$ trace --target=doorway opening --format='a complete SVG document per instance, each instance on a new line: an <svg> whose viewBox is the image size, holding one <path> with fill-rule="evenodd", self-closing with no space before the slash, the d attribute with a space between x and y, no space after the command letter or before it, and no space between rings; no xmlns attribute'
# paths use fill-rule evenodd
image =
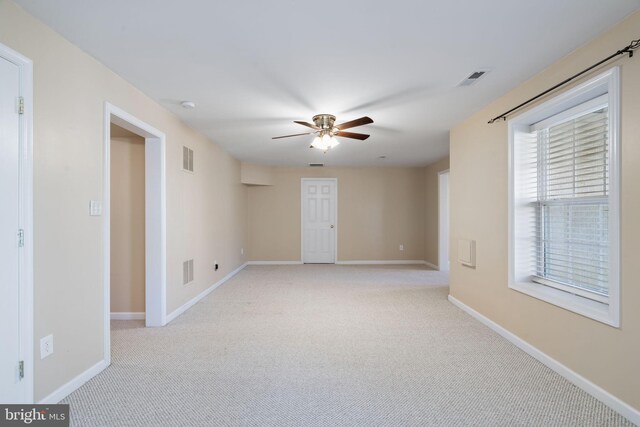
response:
<svg viewBox="0 0 640 427"><path fill-rule="evenodd" d="M34 330L33 249L33 164L32 117L33 70L32 61L0 43L0 141L0 341L2 347L0 351L0 402L7 404L32 403L34 398L34 370L33 366Z"/></svg>
<svg viewBox="0 0 640 427"><path fill-rule="evenodd" d="M301 257L302 263L332 264L336 263L337 257L337 178L301 178Z"/></svg>
<svg viewBox="0 0 640 427"><path fill-rule="evenodd" d="M111 320L136 320L145 319L145 172L145 138L111 123L110 130L111 134L110 161L111 165L110 190L110 312Z"/></svg>
<svg viewBox="0 0 640 427"><path fill-rule="evenodd" d="M165 163L166 149L165 134L109 103L105 103L104 176L104 300L105 310L104 314L105 360L110 363L110 323L113 303L114 319L144 318L147 327L158 327L166 325L166 167ZM121 268L112 285L112 235L116 245L124 244L133 251L132 258L119 265L124 260L113 258L116 269ZM134 213L135 217L120 217L112 216L112 202L115 208L124 209L117 215ZM115 283L123 277L127 280L133 278L139 282L143 277L144 285L140 290L140 283ZM144 311L116 311L127 305L131 307L144 307ZM111 188L112 183L120 185L122 178L133 182L126 182L124 194L121 188ZM135 157L137 163L129 165L130 171L116 170L113 166L123 167L128 162L133 162ZM130 263L135 257L144 259L144 267ZM112 289L120 293L112 302L111 293ZM144 232L134 227L135 221L144 228ZM144 236L144 242L136 241L140 236ZM145 201L135 200L142 196ZM144 293L144 302L139 300Z"/></svg>
<svg viewBox="0 0 640 427"><path fill-rule="evenodd" d="M449 170L438 173L438 189L439 211L438 209L439 227L438 239L439 245L439 256L438 265L440 271L449 271L450 267L449 248L449 174Z"/></svg>

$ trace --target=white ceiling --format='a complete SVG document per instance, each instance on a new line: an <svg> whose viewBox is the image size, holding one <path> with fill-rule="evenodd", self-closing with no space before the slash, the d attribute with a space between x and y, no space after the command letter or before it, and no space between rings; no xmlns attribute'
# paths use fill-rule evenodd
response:
<svg viewBox="0 0 640 427"><path fill-rule="evenodd" d="M328 0L320 2L285 0L120 0L98 1L76 0L17 0L20 5L160 103L241 160L278 165L304 165L310 162L323 162L329 165L425 165L448 154L448 128L610 27L640 6L640 0L552 0L518 1L511 0L453 1L407 0ZM336 114L338 123L369 115L376 123L351 130L372 134L366 142L342 138L342 144L327 154L308 148L312 136L271 141L272 136L305 132L307 128L294 124L292 120L309 120L317 113ZM492 70L472 87L456 87L461 81L476 69ZM181 100L195 101L198 108L187 111L178 105Z"/></svg>

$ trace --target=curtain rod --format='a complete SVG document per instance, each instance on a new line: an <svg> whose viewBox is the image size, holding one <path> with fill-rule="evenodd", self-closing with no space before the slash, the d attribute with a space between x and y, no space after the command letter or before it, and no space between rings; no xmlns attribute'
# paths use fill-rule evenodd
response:
<svg viewBox="0 0 640 427"><path fill-rule="evenodd" d="M618 56L626 54L633 58L634 50L640 48L640 39L632 41L630 44L604 59L585 69L539 94L533 97L511 109L488 121L489 125L501 119L506 120L507 116L517 110L546 95L551 92L563 86L586 73Z"/></svg>

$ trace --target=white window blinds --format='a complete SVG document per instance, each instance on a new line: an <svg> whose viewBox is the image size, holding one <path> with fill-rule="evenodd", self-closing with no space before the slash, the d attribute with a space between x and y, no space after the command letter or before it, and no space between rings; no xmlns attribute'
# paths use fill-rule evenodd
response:
<svg viewBox="0 0 640 427"><path fill-rule="evenodd" d="M609 210L609 149L607 96L593 100L532 126L532 134L528 140L536 146L528 151L537 166L529 191L536 193L535 201L530 207L535 211L528 217L535 221L534 232L536 243L533 247L534 254L529 259L535 263L531 269L535 281L602 302L608 302L609 252L608 220Z"/></svg>

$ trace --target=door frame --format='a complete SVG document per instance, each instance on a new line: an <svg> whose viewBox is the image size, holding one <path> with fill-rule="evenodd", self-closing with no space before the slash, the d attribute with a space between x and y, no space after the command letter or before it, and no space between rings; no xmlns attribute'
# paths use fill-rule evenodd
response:
<svg viewBox="0 0 640 427"><path fill-rule="evenodd" d="M110 343L110 227L110 173L111 161L110 157L111 137L110 127L112 123L117 125L145 138L145 273L145 319L147 327L161 327L167 323L166 302L166 138L165 134L109 102L105 102L104 115L104 125L103 206L103 242L104 269L103 273L104 303L104 360L110 365Z"/></svg>
<svg viewBox="0 0 640 427"><path fill-rule="evenodd" d="M35 380L34 369L34 253L33 196L33 63L29 58L0 43L0 57L18 66L20 75L19 92L24 101L24 113L20 115L20 137L22 141L19 161L20 175L19 215L20 227L24 232L24 245L21 250L19 270L20 277L19 286L20 358L24 364L24 385L21 389L20 400L25 403L34 403L34 384Z"/></svg>
<svg viewBox="0 0 640 427"><path fill-rule="evenodd" d="M304 188L304 182L309 181L335 181L335 197L334 212L335 224L334 247L334 259L333 264L338 263L338 191L338 178L324 178L320 177L314 178L306 178L301 178L300 192L301 196L300 203L300 217L301 221L300 228L301 235L300 262L304 264Z"/></svg>
<svg viewBox="0 0 640 427"><path fill-rule="evenodd" d="M445 257L445 255L450 255L450 178L449 169L448 169L438 172L438 267L439 271L449 271L450 265L450 256ZM443 237L444 219L442 216L442 203L443 203L441 191L442 179L444 175L447 175L447 219L446 223L447 229L446 243Z"/></svg>

